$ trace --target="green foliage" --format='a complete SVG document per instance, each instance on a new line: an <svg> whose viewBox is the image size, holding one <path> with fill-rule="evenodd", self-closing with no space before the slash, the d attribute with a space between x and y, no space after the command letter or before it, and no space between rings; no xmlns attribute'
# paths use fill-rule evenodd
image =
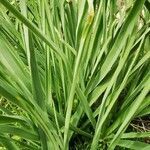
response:
<svg viewBox="0 0 150 150"><path fill-rule="evenodd" d="M128 130L131 121L138 117L142 117L150 114L150 23L149 0L124 1L104 0L40 0L24 0L16 1L0 0L0 92L1 98L0 105L0 146L13 150L19 149L34 150L40 149L44 150L89 149L93 150L102 149L121 149L150 150L150 144L137 140L150 137L150 132L136 132Z"/></svg>

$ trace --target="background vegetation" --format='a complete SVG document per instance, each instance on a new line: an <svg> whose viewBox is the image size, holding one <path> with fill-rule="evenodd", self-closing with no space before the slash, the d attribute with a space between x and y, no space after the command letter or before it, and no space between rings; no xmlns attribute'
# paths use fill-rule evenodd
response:
<svg viewBox="0 0 150 150"><path fill-rule="evenodd" d="M84 0L0 0L0 101L0 143L1 149L20 150L35 150L39 149L46 150L83 150L111 150L115 149L122 150L126 149L143 150L149 150L150 126L149 118L150 110L150 0Z"/></svg>

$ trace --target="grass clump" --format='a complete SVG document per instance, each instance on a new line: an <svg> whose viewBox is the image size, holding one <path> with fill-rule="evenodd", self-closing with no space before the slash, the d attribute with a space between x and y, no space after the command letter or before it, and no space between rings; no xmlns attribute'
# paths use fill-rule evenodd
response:
<svg viewBox="0 0 150 150"><path fill-rule="evenodd" d="M6 103L1 106L0 121L0 145L9 149L36 149L48 150L87 149L93 150L133 149L137 150L146 149L150 149L150 145L142 139L150 137L150 130L143 130L137 131L130 127L137 118L142 118L150 114L150 36L150 23L149 0L126 0L119 2L112 0L105 1L81 0L70 1L62 0L24 0L16 1L0 0L0 93L2 101Z"/></svg>

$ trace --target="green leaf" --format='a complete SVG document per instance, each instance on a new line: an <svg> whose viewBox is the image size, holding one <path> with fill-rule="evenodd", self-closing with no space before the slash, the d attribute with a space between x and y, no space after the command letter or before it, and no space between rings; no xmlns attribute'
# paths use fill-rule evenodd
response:
<svg viewBox="0 0 150 150"><path fill-rule="evenodd" d="M143 142L136 141L124 140L120 140L118 144L119 146L134 150L142 150L140 149L145 150L149 150L150 149L150 145Z"/></svg>

